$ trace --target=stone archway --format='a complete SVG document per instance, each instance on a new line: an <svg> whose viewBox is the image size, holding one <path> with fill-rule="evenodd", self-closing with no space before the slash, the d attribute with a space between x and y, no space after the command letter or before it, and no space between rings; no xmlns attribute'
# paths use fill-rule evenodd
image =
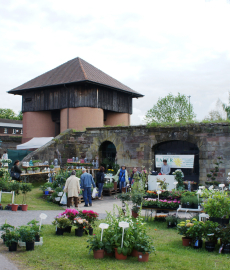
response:
<svg viewBox="0 0 230 270"><path fill-rule="evenodd" d="M157 144L153 146L152 151L152 155L155 160L155 155L159 154L160 155L193 155L195 156L194 161L194 167L193 169L187 168L183 168L182 170L184 174L184 180L188 180L192 181L199 182L199 149L197 145L193 143L187 141L181 140L172 140L168 141L165 141ZM155 170L159 170L159 168L156 168L156 162L154 162L154 168ZM176 169L176 168L172 168L171 171L171 175Z"/></svg>
<svg viewBox="0 0 230 270"><path fill-rule="evenodd" d="M107 140L102 143L101 144L99 148L99 159L100 165L104 166L106 164L111 163L115 163L115 160L117 152L115 145L110 141L107 141ZM110 168L108 167L108 165L106 169Z"/></svg>

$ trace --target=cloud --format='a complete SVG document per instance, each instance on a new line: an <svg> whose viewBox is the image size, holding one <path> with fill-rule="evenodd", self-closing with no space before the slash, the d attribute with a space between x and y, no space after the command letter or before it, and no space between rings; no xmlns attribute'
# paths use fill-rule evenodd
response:
<svg viewBox="0 0 230 270"><path fill-rule="evenodd" d="M38 2L26 0L19 1L0 1L0 34L1 38L0 49L0 107L21 110L21 100L19 96L7 95L7 91L65 62L78 56L135 90L145 95L143 99L133 100L133 109L132 124L138 124L143 123L143 117L150 108L156 103L158 98L165 96L169 93L191 95L191 101L198 119L202 119L215 104L217 99L227 95L229 90L230 46L229 32L230 18L230 5L224 0L212 1L192 0L188 1L180 0L173 1L169 0L133 1L117 1L112 3L105 1L88 1L82 2L71 0L64 2L60 0L42 0Z"/></svg>

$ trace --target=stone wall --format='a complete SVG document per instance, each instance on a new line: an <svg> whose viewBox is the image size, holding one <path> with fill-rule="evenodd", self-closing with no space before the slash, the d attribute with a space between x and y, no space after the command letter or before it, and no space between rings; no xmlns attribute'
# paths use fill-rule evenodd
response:
<svg viewBox="0 0 230 270"><path fill-rule="evenodd" d="M61 153L64 165L67 158L85 156L89 159L95 159L95 156L99 155L99 149L101 144L105 141L110 141L115 145L117 152L117 164L125 164L129 167L139 167L144 166L148 169L153 169L154 156L153 147L158 143L175 140L181 140L193 143L199 148L199 169L200 173L199 178L200 184L207 180L206 174L213 168L217 156L223 156L223 163L220 167L220 172L217 180L224 182L230 169L230 125L223 123L220 124L196 124L179 127L164 127L148 128L144 126L114 127L94 128L89 128L84 132L75 132L72 130L67 130L59 135L55 139L45 146L37 150L24 159L28 161L32 155L35 159L50 160L57 158L57 149Z"/></svg>
<svg viewBox="0 0 230 270"><path fill-rule="evenodd" d="M0 153L2 156L3 152L3 151L7 151L7 149L10 149L15 150L17 145L21 144L22 142L22 136L10 135L12 136L7 135L5 136L0 136L0 138L2 141L1 150L0 148Z"/></svg>

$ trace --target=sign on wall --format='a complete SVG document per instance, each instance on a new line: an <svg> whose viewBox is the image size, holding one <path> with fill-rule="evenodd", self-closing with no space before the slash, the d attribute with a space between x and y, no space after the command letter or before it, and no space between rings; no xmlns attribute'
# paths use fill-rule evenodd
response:
<svg viewBox="0 0 230 270"><path fill-rule="evenodd" d="M194 155L155 155L155 163L157 168L161 168L163 164L163 160L167 160L167 164L172 168L193 168L194 166Z"/></svg>

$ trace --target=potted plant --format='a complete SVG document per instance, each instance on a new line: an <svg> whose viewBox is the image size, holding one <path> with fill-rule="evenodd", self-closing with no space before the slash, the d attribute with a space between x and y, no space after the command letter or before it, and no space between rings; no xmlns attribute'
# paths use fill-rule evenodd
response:
<svg viewBox="0 0 230 270"><path fill-rule="evenodd" d="M100 259L104 258L104 244L102 240L101 242L101 238L100 234L99 234L91 236L88 240L87 239L88 244L87 248L89 248L89 253L93 250L95 260L96 259Z"/></svg>
<svg viewBox="0 0 230 270"><path fill-rule="evenodd" d="M27 193L32 191L32 184L30 183L21 183L20 186L20 190L22 191L23 197L22 203L21 207L22 211L27 211L28 207L28 205L26 203L26 197Z"/></svg>
<svg viewBox="0 0 230 270"><path fill-rule="evenodd" d="M20 183L14 180L10 183L9 187L11 191L14 191L15 197L14 201L15 201L14 205L13 203L12 206L12 211L17 211L18 209L18 204L16 204L16 196L19 194L20 187Z"/></svg>
<svg viewBox="0 0 230 270"><path fill-rule="evenodd" d="M83 236L84 231L88 226L88 221L85 219L80 218L82 217L76 217L78 218L74 218L74 223L77 228L76 230L75 228L75 235L80 237Z"/></svg>
<svg viewBox="0 0 230 270"><path fill-rule="evenodd" d="M20 239L20 235L18 229L12 228L9 231L8 229L4 237L6 246L9 247L9 251L17 251L18 240Z"/></svg>
<svg viewBox="0 0 230 270"><path fill-rule="evenodd" d="M71 223L71 225L66 227L65 230L65 232L71 233L72 224L73 226L74 224L74 218L76 218L79 213L77 210L73 209L67 209L60 215L65 215L67 216Z"/></svg>
<svg viewBox="0 0 230 270"><path fill-rule="evenodd" d="M58 196L61 197L63 194L63 189L60 187L58 187L54 190L56 191Z"/></svg>
<svg viewBox="0 0 230 270"><path fill-rule="evenodd" d="M35 173L39 173L40 172L40 168L39 167L35 167L34 170Z"/></svg>
<svg viewBox="0 0 230 270"><path fill-rule="evenodd" d="M117 231L113 238L114 243L115 247L115 258L119 260L126 260L128 255L131 254L133 248L133 244L135 241L134 237L133 236L133 230L130 228L125 229L123 240L123 246L121 246L122 240L122 228L118 227Z"/></svg>
<svg viewBox="0 0 230 270"><path fill-rule="evenodd" d="M22 174L21 172L22 175L26 173L25 169L23 168L21 168Z"/></svg>
<svg viewBox="0 0 230 270"><path fill-rule="evenodd" d="M193 222L189 220L185 220L187 221L181 221L181 222L177 224L177 229L179 234L182 235L183 235L182 240L182 245L185 246L190 246L192 241L192 238L189 236L188 231L191 226L193 226Z"/></svg>
<svg viewBox="0 0 230 270"><path fill-rule="evenodd" d="M31 227L35 233L35 242L40 242L40 238L41 234L40 230L40 226L37 224L40 222L35 219L32 220L26 224Z"/></svg>
<svg viewBox="0 0 230 270"><path fill-rule="evenodd" d="M39 163L42 161L40 160L33 160L33 165L35 166L39 166Z"/></svg>
<svg viewBox="0 0 230 270"><path fill-rule="evenodd" d="M193 201L193 197L191 196L185 196L181 198L182 208L192 208Z"/></svg>
<svg viewBox="0 0 230 270"><path fill-rule="evenodd" d="M195 196L191 197L192 199L191 200L192 204L192 208L194 209L198 209L198 198Z"/></svg>
<svg viewBox="0 0 230 270"><path fill-rule="evenodd" d="M205 245L205 249L209 252L213 252L215 248L215 244L217 243L217 240L220 235L220 230L221 230L218 223L210 221L206 221L204 225L204 237L206 240Z"/></svg>
<svg viewBox="0 0 230 270"><path fill-rule="evenodd" d="M224 225L229 224L230 208L230 197L229 197L227 192L217 191L215 193L211 193L210 197L204 200L203 204L204 210L210 217L209 219L214 222L218 222L219 224Z"/></svg>
<svg viewBox="0 0 230 270"><path fill-rule="evenodd" d="M95 222L98 218L99 214L98 213L91 210L87 211L88 210L84 210L79 212L79 216L83 218L84 220L85 218L88 222L89 235L92 235L93 233L93 227Z"/></svg>
<svg viewBox="0 0 230 270"><path fill-rule="evenodd" d="M189 228L187 232L188 236L192 238L192 240L193 248L196 249L202 248L203 241L202 238L204 234L204 223L201 221L194 221L192 226L190 227Z"/></svg>
<svg viewBox="0 0 230 270"><path fill-rule="evenodd" d="M32 168L30 167L27 168L27 173L32 174L33 172Z"/></svg>
<svg viewBox="0 0 230 270"><path fill-rule="evenodd" d="M54 169L54 165L52 165L49 166L52 172Z"/></svg>
<svg viewBox="0 0 230 270"><path fill-rule="evenodd" d="M67 216L65 215L63 215L59 214L59 215L55 217L55 220L51 223L54 225L56 225L56 235L63 235L64 231L65 233L66 227L71 226L71 222Z"/></svg>
<svg viewBox="0 0 230 270"><path fill-rule="evenodd" d="M229 223L226 227L222 228L222 229L220 233L221 240L222 246L222 252L225 253L230 253L230 226Z"/></svg>
<svg viewBox="0 0 230 270"><path fill-rule="evenodd" d="M35 232L32 227L28 226L22 226L19 228L19 232L21 241L26 243L26 251L34 250L35 233Z"/></svg>
<svg viewBox="0 0 230 270"><path fill-rule="evenodd" d="M0 228L1 232L2 230L3 232L1 236L1 239L2 237L4 244L5 242L5 236L7 232L15 228L15 227L7 223L6 224L6 220L5 222Z"/></svg>
<svg viewBox="0 0 230 270"><path fill-rule="evenodd" d="M139 207L140 207L143 201L143 193L138 192L134 192L133 194L132 192L131 199L132 203L133 203L132 211L132 215L135 219L138 215Z"/></svg>
<svg viewBox="0 0 230 270"><path fill-rule="evenodd" d="M149 256L149 254L155 250L152 239L148 235L144 234L140 234L139 236L140 236L137 242L136 243L135 248L138 252L138 261L141 262L148 262Z"/></svg>
<svg viewBox="0 0 230 270"><path fill-rule="evenodd" d="M178 218L177 219L176 215L169 215L165 218L167 225L168 228L173 228L177 226L177 222Z"/></svg>
<svg viewBox="0 0 230 270"><path fill-rule="evenodd" d="M120 199L122 203L122 210L124 214L125 212L125 201L130 201L131 197L129 193L120 193L122 194L118 194L116 197L116 199Z"/></svg>
<svg viewBox="0 0 230 270"><path fill-rule="evenodd" d="M175 181L179 182L178 183L176 187L177 190L182 190L186 189L184 187L183 178L183 174L181 170L177 169L178 170L174 170L176 171L171 174L175 175Z"/></svg>

